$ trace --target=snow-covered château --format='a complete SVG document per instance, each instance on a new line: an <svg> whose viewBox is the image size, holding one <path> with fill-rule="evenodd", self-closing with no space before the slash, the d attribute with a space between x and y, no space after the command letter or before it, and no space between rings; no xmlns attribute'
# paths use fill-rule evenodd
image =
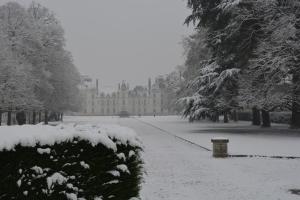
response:
<svg viewBox="0 0 300 200"><path fill-rule="evenodd" d="M117 91L110 93L99 92L98 81L97 79L94 87L89 86L86 84L81 88L82 96L82 107L81 114L86 115L90 115L111 116L123 114L134 115L138 116L141 115L160 115L169 114L162 107L164 98L161 90L158 83L151 84L151 78L148 82L148 87L141 86L137 86L133 89L129 89L129 84L124 81L118 85ZM90 78L83 81L86 82L92 82Z"/></svg>

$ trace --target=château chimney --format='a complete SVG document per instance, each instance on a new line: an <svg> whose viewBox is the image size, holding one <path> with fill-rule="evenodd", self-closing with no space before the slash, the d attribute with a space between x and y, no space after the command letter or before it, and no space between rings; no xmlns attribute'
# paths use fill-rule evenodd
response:
<svg viewBox="0 0 300 200"><path fill-rule="evenodd" d="M99 81L100 80L96 79L96 93L97 97L99 93Z"/></svg>
<svg viewBox="0 0 300 200"><path fill-rule="evenodd" d="M151 90L151 78L149 78L148 81L148 93L150 96Z"/></svg>

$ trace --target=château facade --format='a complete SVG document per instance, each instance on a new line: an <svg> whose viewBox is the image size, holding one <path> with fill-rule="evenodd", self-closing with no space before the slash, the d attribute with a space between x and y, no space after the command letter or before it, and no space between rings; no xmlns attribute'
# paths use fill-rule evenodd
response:
<svg viewBox="0 0 300 200"><path fill-rule="evenodd" d="M168 113L164 110L162 105L164 100L162 92L159 88L158 84L151 84L151 80L149 78L148 87L138 86L131 90L130 91L129 84L125 84L125 81L118 85L118 91L110 93L105 93L99 92L98 87L98 80L95 88L86 88L82 90L82 109L81 113L84 115L90 115L109 116L120 115L120 113L127 113L130 115L163 115Z"/></svg>

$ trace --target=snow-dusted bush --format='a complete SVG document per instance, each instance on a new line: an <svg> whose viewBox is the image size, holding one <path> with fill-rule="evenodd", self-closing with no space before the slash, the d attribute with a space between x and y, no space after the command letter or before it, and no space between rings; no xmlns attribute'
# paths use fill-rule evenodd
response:
<svg viewBox="0 0 300 200"><path fill-rule="evenodd" d="M0 127L0 199L27 199L34 200L47 199L60 200L75 199L82 200L107 199L124 200L139 196L139 192L142 175L142 161L140 157L141 145L140 141L132 130L124 127L116 126L108 126L74 125L71 124L67 125L60 125L55 127L38 125L34 126L24 126Z"/></svg>

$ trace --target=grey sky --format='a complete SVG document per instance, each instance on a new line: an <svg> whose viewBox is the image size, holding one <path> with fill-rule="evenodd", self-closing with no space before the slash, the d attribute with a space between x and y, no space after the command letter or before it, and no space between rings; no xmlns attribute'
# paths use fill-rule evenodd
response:
<svg viewBox="0 0 300 200"><path fill-rule="evenodd" d="M76 66L82 74L100 78L101 85L106 87L111 86L116 87L117 83L123 80L127 80L132 86L138 84L146 84L148 77L154 78L156 75L165 74L171 71L178 65L183 63L182 48L180 43L184 35L188 35L192 31L192 27L187 27L182 24L189 11L186 7L186 1L182 0L36 0L56 13L57 16L61 21L66 33L67 45L68 50L72 52ZM26 0L17 2L32 2Z"/></svg>

